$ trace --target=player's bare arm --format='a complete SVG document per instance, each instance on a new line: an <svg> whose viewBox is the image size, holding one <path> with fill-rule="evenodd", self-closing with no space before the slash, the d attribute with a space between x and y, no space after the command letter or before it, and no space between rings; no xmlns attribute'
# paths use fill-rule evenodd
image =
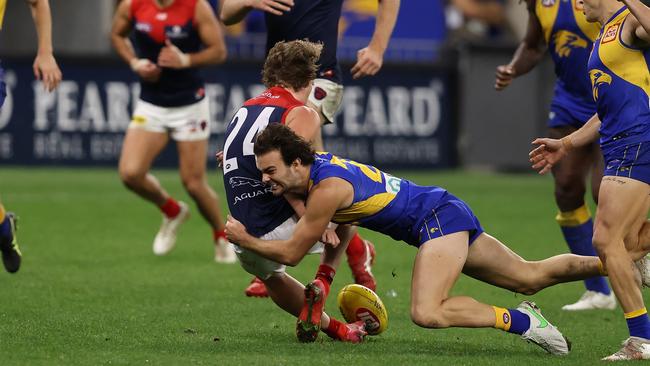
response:
<svg viewBox="0 0 650 366"><path fill-rule="evenodd" d="M113 19L111 34L111 40L114 47L119 56L128 64L136 74L144 80L150 82L154 82L160 77L160 68L150 61L146 59L139 59L136 55L133 47L128 37L131 31L132 26L130 20L131 16L130 12L131 0L123 0L119 4Z"/></svg>
<svg viewBox="0 0 650 366"><path fill-rule="evenodd" d="M630 36L629 43L639 47L647 47L650 43L650 9L639 0L620 0L626 4L632 15L627 17L624 27L622 36L625 37Z"/></svg>
<svg viewBox="0 0 650 366"><path fill-rule="evenodd" d="M601 122L597 114L594 114L581 128L566 136L561 139L541 138L536 139L531 143L538 146L529 153L530 162L532 163L532 168L536 170L541 174L545 174L551 170L554 164L561 160L573 148L585 146L592 143L598 139Z"/></svg>
<svg viewBox="0 0 650 366"><path fill-rule="evenodd" d="M28 0L38 39L38 46L37 55L33 64L33 71L36 79L42 80L44 87L47 91L52 91L57 87L62 78L62 74L53 55L52 38L52 26L50 6L48 0Z"/></svg>
<svg viewBox="0 0 650 366"><path fill-rule="evenodd" d="M321 124L319 114L312 108L305 106L301 106L292 109L287 115L285 125L295 132L299 136L311 143L313 143L318 131L320 130Z"/></svg>
<svg viewBox="0 0 650 366"><path fill-rule="evenodd" d="M173 44L170 40L166 40L166 45L162 48L157 60L157 64L161 67L165 67L178 69L223 63L225 61L227 53L222 29L210 6L206 0L198 0L194 17L198 33L204 46L199 52L193 53L184 53Z"/></svg>
<svg viewBox="0 0 650 366"><path fill-rule="evenodd" d="M496 74L495 89L499 91L504 89L511 84L512 80L517 77L526 74L536 66L541 60L545 52L546 48L542 27L535 12L535 0L526 0L529 16L526 34L524 38L518 47L510 63L506 65L501 65L497 67Z"/></svg>
<svg viewBox="0 0 650 366"><path fill-rule="evenodd" d="M378 10L374 32L370 42L368 46L358 51L356 64L352 67L351 72L354 79L374 75L381 69L383 62L383 56L388 44L399 12L400 0L379 0Z"/></svg>
<svg viewBox="0 0 650 366"><path fill-rule="evenodd" d="M328 178L312 188L307 201L305 214L298 222L291 238L287 240L263 240L252 236L246 232L246 228L238 221L229 216L226 226L226 232L230 241L274 261L291 266L297 265L308 252L311 247L321 238L336 210L350 204L352 199L352 188L350 184L339 178Z"/></svg>
<svg viewBox="0 0 650 366"><path fill-rule="evenodd" d="M255 8L271 14L281 16L284 12L288 12L294 4L293 0L226 0L222 1L219 13L222 20L226 25L232 25L241 22L248 13Z"/></svg>

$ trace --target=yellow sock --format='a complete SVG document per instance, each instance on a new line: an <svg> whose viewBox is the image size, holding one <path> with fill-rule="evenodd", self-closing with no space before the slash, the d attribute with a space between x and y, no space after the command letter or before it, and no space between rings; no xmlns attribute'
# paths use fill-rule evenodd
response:
<svg viewBox="0 0 650 366"><path fill-rule="evenodd" d="M509 331L512 322L510 313L508 309L495 306L492 306L495 312L495 323L494 328L503 330L505 331Z"/></svg>
<svg viewBox="0 0 650 366"><path fill-rule="evenodd" d="M0 202L0 223L2 223L4 221L5 217L5 210L2 204Z"/></svg>
<svg viewBox="0 0 650 366"><path fill-rule="evenodd" d="M604 276L608 276L608 273L605 267L604 266L603 262L600 259L598 262L598 270L600 275Z"/></svg>

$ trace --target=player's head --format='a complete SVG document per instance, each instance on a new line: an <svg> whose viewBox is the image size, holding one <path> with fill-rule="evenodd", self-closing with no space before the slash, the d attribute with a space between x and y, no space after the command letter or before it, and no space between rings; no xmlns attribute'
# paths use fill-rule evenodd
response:
<svg viewBox="0 0 650 366"><path fill-rule="evenodd" d="M279 86L292 89L296 91L303 89L307 87L311 87L312 81L316 78L318 67L317 63L322 49L322 44L310 42L302 40L296 40L287 42L282 41L277 43L272 47L267 56L264 65L262 73L262 81L267 88L275 86Z"/></svg>
<svg viewBox="0 0 650 366"><path fill-rule="evenodd" d="M584 13L587 21L590 22L606 21L605 17L610 12L623 5L616 0L577 0L579 4L582 3Z"/></svg>
<svg viewBox="0 0 650 366"><path fill-rule="evenodd" d="M313 164L315 152L309 143L297 135L289 128L281 124L270 124L263 132L258 135L254 147L257 166L262 173L262 182L270 184L274 195L281 195L288 191L300 191L307 175L307 180L309 170L304 168Z"/></svg>

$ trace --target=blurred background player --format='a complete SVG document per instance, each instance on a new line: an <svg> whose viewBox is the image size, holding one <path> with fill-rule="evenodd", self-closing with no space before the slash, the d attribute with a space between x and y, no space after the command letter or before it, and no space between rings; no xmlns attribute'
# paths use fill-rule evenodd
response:
<svg viewBox="0 0 650 366"><path fill-rule="evenodd" d="M215 262L231 263L236 260L232 247L225 238L223 231L224 226L217 195L207 183L206 174L207 149L210 130L210 118L208 102L205 98L204 84L197 67L222 63L227 56L221 27L210 5L204 0L123 0L118 6L113 22L111 38L117 52L131 67L140 79L141 91L133 116L125 137L119 164L119 173L124 184L135 193L159 207L163 214L163 222L153 244L153 250L156 255L165 255L175 246L177 228L189 217L189 209L187 205L172 198L149 172L152 162L167 144L170 138L176 141L179 158L180 175L184 187L197 204L200 212L212 228L216 247Z"/></svg>
<svg viewBox="0 0 650 366"><path fill-rule="evenodd" d="M49 92L53 91L58 85L62 78L62 74L53 55L51 14L48 0L26 0L30 8L38 39L38 48L36 57L33 64L33 71L36 79L41 80L44 88ZM16 217L14 213L6 212L4 206L0 202L0 251L5 269L12 274L19 270L21 262L21 253L18 246L16 234ZM0 65L0 108L2 108L7 93L4 81L4 72ZM6 5L6 0L0 0L0 30L2 27Z"/></svg>
<svg viewBox="0 0 650 366"><path fill-rule="evenodd" d="M583 12L581 0L526 0L529 14L527 32L509 64L497 67L495 88L502 91L517 77L527 73L541 61L547 47L555 65L557 78L547 126L549 137L559 139L577 130L596 112L596 106L593 100L587 66L590 51L600 29L598 24L587 22ZM559 210L556 219L572 254L597 255L592 245L593 225L590 212L585 202L586 182L591 173L592 197L596 203L603 167L602 158L598 146L595 142L573 150L561 163L555 164L552 170L555 187L555 200ZM616 300L605 278L600 276L584 280L586 291L577 302L563 306L564 310L612 309L616 308Z"/></svg>
<svg viewBox="0 0 650 366"><path fill-rule="evenodd" d="M631 253L647 242L650 225L647 218L650 207L650 107L650 72L647 59L650 55L650 9L637 0L584 0L584 10L587 21L600 23L602 28L591 53L588 64L588 72L592 83L593 97L597 105L597 113L580 129L560 139L541 138L532 142L540 146L531 152L532 167L545 174L573 150L590 144L599 139L605 163L604 177L601 182L593 242L607 270L612 287L623 310L630 336L619 351L602 359L608 361L650 359L650 323L642 294L636 279Z"/></svg>
<svg viewBox="0 0 650 366"><path fill-rule="evenodd" d="M267 35L266 49L267 53L277 42L303 39L323 44L323 50L318 62L319 70L306 103L319 113L322 124L333 123L343 97L342 72L336 56L339 22L343 0L223 0L220 5L220 15L225 24L230 25L241 21L250 10L257 9L265 12ZM382 66L384 53L386 49L398 15L400 0L378 0L379 4L374 31L370 43L357 53L357 61L350 71L354 79L376 74ZM374 261L375 252L373 244L357 235L350 241L347 251L348 261L356 283L376 290L376 283L371 272L371 266ZM255 279L244 292L249 296L268 296L260 280ZM322 134L319 130L312 143L317 150L323 150Z"/></svg>
<svg viewBox="0 0 650 366"><path fill-rule="evenodd" d="M227 128L222 160L226 195L231 215L246 224L252 235L266 239L286 239L290 237L299 219L295 216L304 214L304 204L302 200L293 200L294 206L283 197L274 196L272 192L275 187L262 183L262 174L257 168L252 148L255 136L269 124L284 124L308 141L314 139L320 129L320 121L317 112L305 104L317 71L317 62L323 45L300 40L287 42L278 42L269 52L263 68L263 83L268 89L258 96L247 101L237 112ZM317 293L321 288L310 287L306 289L302 284L286 273L286 265L269 260L243 248L236 247L237 255L243 268L263 281L272 300L282 309L299 318L297 331L300 341L314 341L321 327L310 327L311 321L303 325L308 313L301 313L301 307L305 300L318 303L317 317L321 319L322 305L326 294ZM318 244L312 249L313 254L323 252L316 277L328 291L343 252L352 235L347 229L345 236L340 237L344 243L337 248L328 247L323 251L322 245ZM359 342L364 332L358 325L341 323L324 315L323 326L326 333L334 339L346 341ZM289 260L294 265L299 263Z"/></svg>

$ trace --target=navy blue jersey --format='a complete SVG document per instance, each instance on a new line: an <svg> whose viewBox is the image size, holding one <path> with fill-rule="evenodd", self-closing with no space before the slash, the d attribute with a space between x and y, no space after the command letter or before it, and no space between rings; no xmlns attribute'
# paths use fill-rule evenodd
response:
<svg viewBox="0 0 650 366"><path fill-rule="evenodd" d="M323 42L323 48L319 62L319 72L318 77L328 79L341 84L341 72L336 57L338 30L338 24L341 13L343 0L295 0L294 5L290 11L278 16L266 12L267 36L267 53L277 42L282 41L302 40L306 39L312 42Z"/></svg>
<svg viewBox="0 0 650 366"><path fill-rule="evenodd" d="M175 0L169 7L159 9L154 0L132 0L131 13L134 31L131 38L137 57L149 59L153 63L157 62L158 56L167 38L184 53L195 53L201 49L202 43L194 22L194 17L197 0ZM140 99L155 105L165 107L175 107L193 104L204 98L204 84L197 68L178 69L163 68L159 80L153 83L142 81Z"/></svg>
<svg viewBox="0 0 650 366"><path fill-rule="evenodd" d="M230 212L233 217L243 223L250 234L259 237L271 231L288 219L294 214L293 209L283 197L272 196L271 189L262 182L262 173L257 169L253 149L255 136L270 123L284 123L287 115L292 108L305 105L294 98L292 94L282 87L274 87L267 90L259 96L249 100L237 112L227 127L225 138L223 164L225 190Z"/></svg>

